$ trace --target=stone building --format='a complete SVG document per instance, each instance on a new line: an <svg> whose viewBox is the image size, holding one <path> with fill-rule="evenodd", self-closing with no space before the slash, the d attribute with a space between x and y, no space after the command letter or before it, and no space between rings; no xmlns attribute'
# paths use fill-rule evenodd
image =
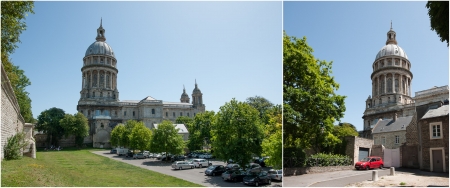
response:
<svg viewBox="0 0 450 188"><path fill-rule="evenodd" d="M194 117L198 113L205 112L205 106L202 98L202 94L196 82L192 94L192 103L190 103L190 99L184 87L179 102L168 102L148 96L140 100L119 100L119 92L117 84L118 66L118 61L113 50L110 45L106 43L105 30L100 23L100 27L97 30L97 34L96 41L87 48L83 61L81 71L82 87L81 85L80 98L77 107L77 111L83 114L88 118L90 129L90 135L85 139L85 143L93 144L93 147L110 147L110 133L115 126L120 123L124 123L128 120L135 120L142 121L149 128L155 128L155 125L165 120L169 120L173 122L180 116Z"/></svg>
<svg viewBox="0 0 450 188"><path fill-rule="evenodd" d="M449 111L448 99L444 104L440 104L440 107L434 108L429 109L426 113L418 122L418 128L420 136L419 145L420 153L419 157L420 165L420 169L429 171L442 172L448 172L449 164L449 120Z"/></svg>
<svg viewBox="0 0 450 188"><path fill-rule="evenodd" d="M372 95L367 98L366 102L366 106L363 117L364 130L361 137L372 138L372 130L379 120L392 119L396 114L400 117L414 116L414 107L413 100L411 96L411 84L413 76L410 70L411 68L411 64L406 53L398 44L396 40L396 32L392 30L392 24L390 29L387 33L386 45L380 49L372 65L373 71L371 75L372 85Z"/></svg>
<svg viewBox="0 0 450 188"><path fill-rule="evenodd" d="M380 119L375 125L372 131L373 139L375 145L383 145L387 149L394 149L399 148L402 144L406 142L406 129L412 121L413 116L401 117L396 117L396 113L392 119L383 119L385 120Z"/></svg>

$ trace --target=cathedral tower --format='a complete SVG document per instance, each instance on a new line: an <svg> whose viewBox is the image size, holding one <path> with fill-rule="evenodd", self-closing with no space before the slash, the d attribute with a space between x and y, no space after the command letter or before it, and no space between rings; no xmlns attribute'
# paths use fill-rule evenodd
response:
<svg viewBox="0 0 450 188"><path fill-rule="evenodd" d="M119 97L119 93L117 89L117 76L118 72L117 65L117 61L114 53L112 49L106 42L105 34L105 30L102 26L102 20L100 26L97 30L97 34L96 41L90 45L86 51L85 56L83 59L82 76L82 89L80 92L80 100L91 100L114 101L118 101Z"/></svg>
<svg viewBox="0 0 450 188"><path fill-rule="evenodd" d="M364 130L370 130L374 123L380 119L391 118L397 113L401 116L409 115L409 112L405 112L405 107L413 102L411 95L411 83L413 76L410 70L411 68L411 64L406 53L398 44L396 38L396 33L392 28L392 22L391 27L387 34L386 45L380 49L372 65L373 71L371 75L372 85L372 95L367 98L366 103L366 109L363 116L364 122Z"/></svg>
<svg viewBox="0 0 450 188"><path fill-rule="evenodd" d="M196 82L195 80L195 87L193 91L192 96L193 102L192 100L193 108L198 108L196 109L203 110L204 112L205 106L203 103L202 95L203 95L198 87L197 83Z"/></svg>
<svg viewBox="0 0 450 188"><path fill-rule="evenodd" d="M180 102L185 103L190 103L190 99L188 95L185 90L184 85L183 87L183 92L180 99Z"/></svg>

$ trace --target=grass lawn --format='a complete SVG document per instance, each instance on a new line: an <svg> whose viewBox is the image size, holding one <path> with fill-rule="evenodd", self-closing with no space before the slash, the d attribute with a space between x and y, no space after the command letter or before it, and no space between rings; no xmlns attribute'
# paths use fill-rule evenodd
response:
<svg viewBox="0 0 450 188"><path fill-rule="evenodd" d="M1 186L12 187L10 186L29 187L47 186L56 187L65 187L69 186L84 187L91 187L95 186L108 187L143 187L200 187L201 185L193 183L174 177L141 168L94 154L90 152L99 149L80 149L65 149L61 151L38 151L36 160L25 156L21 160L1 161Z"/></svg>

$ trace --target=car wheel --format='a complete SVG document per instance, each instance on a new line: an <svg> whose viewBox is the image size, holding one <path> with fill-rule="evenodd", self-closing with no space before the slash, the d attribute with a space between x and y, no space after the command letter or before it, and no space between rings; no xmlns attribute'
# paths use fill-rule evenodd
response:
<svg viewBox="0 0 450 188"><path fill-rule="evenodd" d="M195 168L193 167L195 166L191 166L191 169Z"/></svg>
<svg viewBox="0 0 450 188"><path fill-rule="evenodd" d="M199 168L202 168L202 165L200 163Z"/></svg>
<svg viewBox="0 0 450 188"><path fill-rule="evenodd" d="M282 178L280 178L280 183L282 180Z"/></svg>
<svg viewBox="0 0 450 188"><path fill-rule="evenodd" d="M383 169L383 165L380 165L380 169Z"/></svg>
<svg viewBox="0 0 450 188"><path fill-rule="evenodd" d="M209 166L213 165L211 164L213 163L209 163Z"/></svg>
<svg viewBox="0 0 450 188"><path fill-rule="evenodd" d="M182 167L179 167L179 170L182 170Z"/></svg>
<svg viewBox="0 0 450 188"><path fill-rule="evenodd" d="M369 170L371 168L368 166L366 166L366 170Z"/></svg>
<svg viewBox="0 0 450 188"><path fill-rule="evenodd" d="M259 185L258 181L257 183L256 181L255 186L258 187Z"/></svg>
<svg viewBox="0 0 450 188"><path fill-rule="evenodd" d="M271 180L269 178L268 183L270 186L271 184Z"/></svg>
<svg viewBox="0 0 450 188"><path fill-rule="evenodd" d="M215 176L215 173L213 171L212 176Z"/></svg>

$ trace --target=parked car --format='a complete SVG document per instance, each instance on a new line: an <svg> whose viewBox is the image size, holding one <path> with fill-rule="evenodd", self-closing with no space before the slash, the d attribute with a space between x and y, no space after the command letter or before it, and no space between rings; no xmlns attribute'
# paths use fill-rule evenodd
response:
<svg viewBox="0 0 450 188"><path fill-rule="evenodd" d="M246 165L246 169L248 173L258 173L262 171L262 167L258 164L254 163L250 163Z"/></svg>
<svg viewBox="0 0 450 188"><path fill-rule="evenodd" d="M238 164L229 164L225 167L227 171L228 170L239 170L240 169L240 165Z"/></svg>
<svg viewBox="0 0 450 188"><path fill-rule="evenodd" d="M126 155L127 154L129 150L126 148L119 148L117 149L117 153L120 157L122 155Z"/></svg>
<svg viewBox="0 0 450 188"><path fill-rule="evenodd" d="M239 181L243 181L243 178L248 174L243 170L227 170L229 171L225 171L222 175L222 179L226 181L232 181L236 182Z"/></svg>
<svg viewBox="0 0 450 188"><path fill-rule="evenodd" d="M205 175L210 175L214 176L216 175L220 175L226 171L224 166L222 165L212 165L208 167L205 171Z"/></svg>
<svg viewBox="0 0 450 188"><path fill-rule="evenodd" d="M194 167L194 165L186 161L176 161L172 163L172 168L181 170L184 169L190 169L188 168L193 169Z"/></svg>
<svg viewBox="0 0 450 188"><path fill-rule="evenodd" d="M272 169L268 171L268 172L271 177L271 179L278 180L278 181L282 181L282 175L283 177L282 172L282 170L276 170Z"/></svg>
<svg viewBox="0 0 450 188"><path fill-rule="evenodd" d="M174 161L183 161L187 158L185 156L181 155L176 155L172 157L171 159L172 163Z"/></svg>
<svg viewBox="0 0 450 188"><path fill-rule="evenodd" d="M146 158L143 153L137 153L133 155L133 159L145 159Z"/></svg>
<svg viewBox="0 0 450 188"><path fill-rule="evenodd" d="M247 185L253 185L258 186L261 184L271 184L271 178L267 172L268 171L263 171L259 173L253 173L249 174L243 178L243 183Z"/></svg>
<svg viewBox="0 0 450 188"><path fill-rule="evenodd" d="M208 164L208 161L204 159L195 159L192 161L192 165L193 163L195 168L200 168L205 167L211 165L211 163Z"/></svg>
<svg viewBox="0 0 450 188"><path fill-rule="evenodd" d="M265 160L269 157L264 157L254 160L254 163L256 163L260 165L262 167L266 167Z"/></svg>
<svg viewBox="0 0 450 188"><path fill-rule="evenodd" d="M126 153L126 157L133 157L133 152L130 150Z"/></svg>
<svg viewBox="0 0 450 188"><path fill-rule="evenodd" d="M143 154L145 158L149 158L150 153L148 152L150 151L144 151Z"/></svg>
<svg viewBox="0 0 450 188"><path fill-rule="evenodd" d="M382 169L384 165L384 163L381 157L375 156L370 156L372 157L367 157L363 159L355 164L355 167L358 171L359 169L363 169L370 170L368 169L378 168Z"/></svg>
<svg viewBox="0 0 450 188"><path fill-rule="evenodd" d="M111 149L110 154L116 154L117 153L117 149Z"/></svg>

